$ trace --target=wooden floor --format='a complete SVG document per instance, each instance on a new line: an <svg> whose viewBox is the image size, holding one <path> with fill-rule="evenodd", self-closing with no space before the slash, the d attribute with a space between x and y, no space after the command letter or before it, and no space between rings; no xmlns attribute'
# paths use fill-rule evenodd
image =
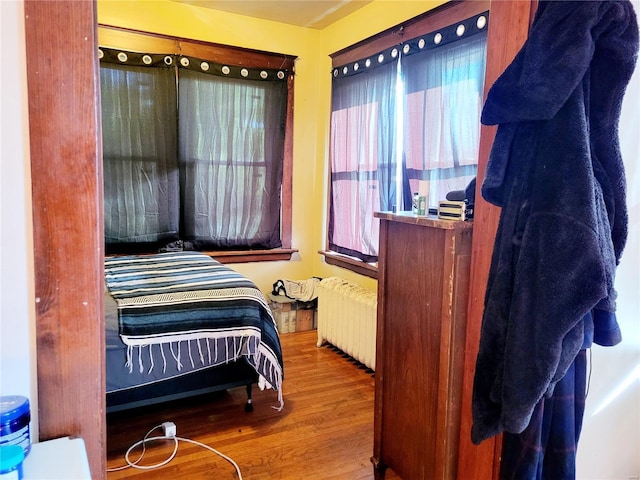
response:
<svg viewBox="0 0 640 480"><path fill-rule="evenodd" d="M165 421L176 423L178 436L206 444L234 460L239 465L243 480L366 480L373 479L373 469L370 460L373 448L373 426L374 380L373 373L329 346L316 347L316 331L285 334L281 336L284 362L284 408L280 413L271 407L277 404L276 392L254 390L253 401L255 409L252 413L244 413L246 394L243 388L157 406L110 414L107 419L107 468L113 468L125 464L123 458L127 449L145 436L149 430ZM177 456L165 466L152 470L129 469L107 473L108 480L139 478L144 479L238 479L234 466L206 448L180 441ZM148 445L142 466L158 463L169 457L173 449L173 442L163 440ZM385 478L393 480L399 479L389 470ZM131 459L136 460L138 449L131 453ZM159 428L152 435L163 434Z"/></svg>

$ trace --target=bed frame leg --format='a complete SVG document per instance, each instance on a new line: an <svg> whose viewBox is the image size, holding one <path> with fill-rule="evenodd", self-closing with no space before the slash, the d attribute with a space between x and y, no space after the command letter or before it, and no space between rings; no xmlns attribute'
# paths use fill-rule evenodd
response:
<svg viewBox="0 0 640 480"><path fill-rule="evenodd" d="M252 384L248 384L246 387L247 395L248 398L245 407L245 412L252 412L254 409L252 403Z"/></svg>

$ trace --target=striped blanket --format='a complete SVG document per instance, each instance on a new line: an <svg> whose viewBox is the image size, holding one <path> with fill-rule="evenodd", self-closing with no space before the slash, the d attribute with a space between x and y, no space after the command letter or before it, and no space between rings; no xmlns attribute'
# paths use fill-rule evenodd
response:
<svg viewBox="0 0 640 480"><path fill-rule="evenodd" d="M127 364L132 372L137 348L139 369L154 368L154 357L149 360L150 365L144 365L140 352L144 346L161 345L162 361L166 362L163 346L167 346L167 356L174 359L181 368L178 352L187 347L193 362L213 366L243 358L258 372L259 388L271 388L277 391L281 409L283 405L282 388L283 371L281 347L274 320L265 297L255 284L242 275L199 252L173 252L152 255L111 257L105 259L105 277L108 290L118 304L119 332L124 343L128 346Z"/></svg>

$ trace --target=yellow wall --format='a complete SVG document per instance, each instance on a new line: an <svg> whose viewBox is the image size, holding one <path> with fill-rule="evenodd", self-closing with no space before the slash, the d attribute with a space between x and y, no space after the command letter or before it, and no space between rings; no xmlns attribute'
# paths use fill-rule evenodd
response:
<svg viewBox="0 0 640 480"><path fill-rule="evenodd" d="M399 1L377 0L321 31L243 16L165 0L98 0L98 23L180 37L293 55L297 55L296 68L294 108L293 247L300 250L291 261L242 264L234 264L233 268L253 279L263 291L269 291L276 279L305 279L315 275L323 277L338 275L372 289L376 289L376 282L344 269L327 265L317 251L324 248L326 217L326 195L331 79L330 54L437 6L445 1Z"/></svg>

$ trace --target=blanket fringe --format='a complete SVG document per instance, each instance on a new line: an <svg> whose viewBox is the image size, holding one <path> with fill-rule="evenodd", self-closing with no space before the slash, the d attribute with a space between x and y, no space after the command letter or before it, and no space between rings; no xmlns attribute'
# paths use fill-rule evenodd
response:
<svg viewBox="0 0 640 480"><path fill-rule="evenodd" d="M190 362L192 368L195 368L195 365L193 360L191 346L191 342L189 341L187 341L188 351Z"/></svg>
<svg viewBox="0 0 640 480"><path fill-rule="evenodd" d="M140 374L145 372L143 353L143 349L148 348L149 356L149 367L146 373L150 375L155 366L154 349L156 345L162 358L162 371L166 374L167 362L164 346L168 346L171 356L175 362L175 368L179 371L183 371L182 352L185 341L191 369L199 366L213 366L228 363L239 359L244 356L258 373L258 385L261 390L268 388L278 391L278 405L271 407L280 412L284 405L282 389L282 371L278 362L270 350L261 348L261 340L259 336L243 335L230 337L189 339L143 344L135 344L127 346L125 367L133 373L134 356L137 352L137 361ZM194 359L194 352L193 348L197 348L200 365ZM193 340L196 346L190 345Z"/></svg>
<svg viewBox="0 0 640 480"><path fill-rule="evenodd" d="M133 357L137 353L138 370L143 374L145 361L142 354L143 349L148 347L150 367L146 373L152 373L155 364L153 347L157 345L163 361L163 373L166 373L167 359L163 347L168 346L177 369L181 371L184 367L182 356L182 351L186 344L190 364L192 368L196 368L198 358L200 366L212 366L237 360L243 356L254 358L257 366L262 358L260 347L260 339L254 336L239 336L218 339L206 338L187 340L183 340L134 345L128 345L127 349L125 366L131 374L133 370ZM197 348L197 355L194 360L194 348ZM224 351L223 356L219 355L220 350ZM213 341L213 356L212 354L211 341ZM220 342L225 345L221 348ZM190 342L195 342L194 347Z"/></svg>
<svg viewBox="0 0 640 480"><path fill-rule="evenodd" d="M178 371L181 371L183 365L182 364L179 356L180 354L180 341L176 342L170 342L169 345L170 351L176 363ZM177 355L174 351L173 346L174 343L176 343L176 348L178 352Z"/></svg>
<svg viewBox="0 0 640 480"><path fill-rule="evenodd" d="M160 344L161 356L162 354L163 362L163 373L166 373L166 368L167 364L166 359L163 348L163 346L164 345Z"/></svg>

